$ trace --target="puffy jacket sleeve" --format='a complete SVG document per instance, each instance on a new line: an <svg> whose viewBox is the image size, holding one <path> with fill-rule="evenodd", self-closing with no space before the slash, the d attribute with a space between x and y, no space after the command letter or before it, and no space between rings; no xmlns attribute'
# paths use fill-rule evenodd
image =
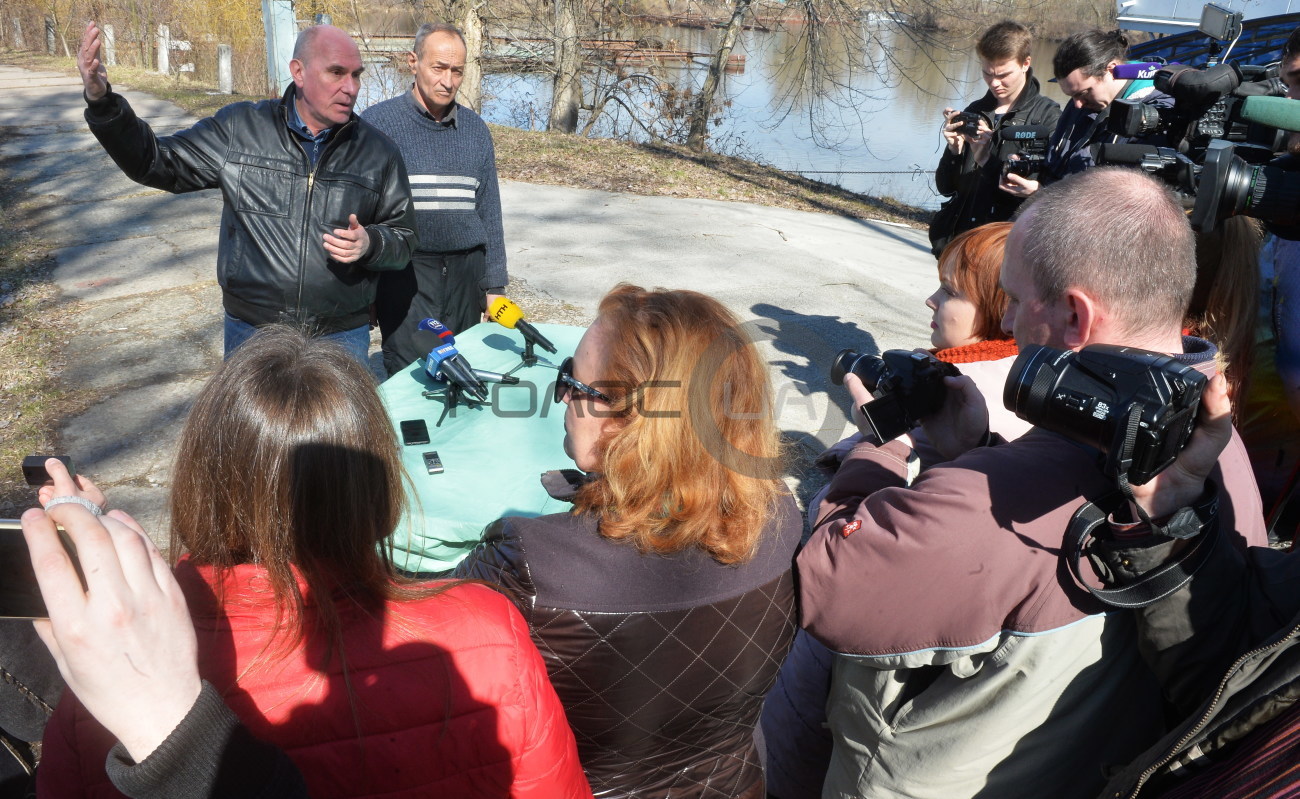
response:
<svg viewBox="0 0 1300 799"><path fill-rule="evenodd" d="M525 705L521 728L514 730L514 740L507 743L513 754L513 768L514 778L510 795L515 799L588 799L592 793L578 756L576 744L562 705L551 683L541 656L533 642L527 625L519 613L511 609L509 614L516 655L514 672L518 675L519 701Z"/></svg>
<svg viewBox="0 0 1300 799"><path fill-rule="evenodd" d="M418 245L413 204L407 171L396 147L385 140L384 144L389 148L390 154L385 165L382 191L374 220L365 226L370 239L370 248L358 264L364 268L374 271L402 270L409 262L413 251Z"/></svg>
<svg viewBox="0 0 1300 799"><path fill-rule="evenodd" d="M490 524L474 549L456 568L455 576L460 578L479 579L499 586L524 614L529 614L536 591L528 571L523 543L513 531L508 519L502 518Z"/></svg>
<svg viewBox="0 0 1300 799"><path fill-rule="evenodd" d="M234 124L237 104L221 109L215 116L202 119L194 126L167 137L157 138L149 125L137 116L125 98L111 91L106 97L88 107L85 116L92 133L127 177L141 184L172 193L182 193L218 187L229 139L229 125Z"/></svg>

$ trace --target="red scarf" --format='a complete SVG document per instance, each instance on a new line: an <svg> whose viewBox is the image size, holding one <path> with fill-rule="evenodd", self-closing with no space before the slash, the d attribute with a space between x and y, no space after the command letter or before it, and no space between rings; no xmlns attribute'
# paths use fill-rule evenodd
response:
<svg viewBox="0 0 1300 799"><path fill-rule="evenodd" d="M933 352L934 356L941 361L956 364L998 360L1018 354L1018 347L1013 339L990 339L962 346L937 350Z"/></svg>

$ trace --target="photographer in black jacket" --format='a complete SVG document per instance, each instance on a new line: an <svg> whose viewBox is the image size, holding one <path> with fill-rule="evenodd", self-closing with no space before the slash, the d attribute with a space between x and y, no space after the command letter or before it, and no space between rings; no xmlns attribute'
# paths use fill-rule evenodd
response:
<svg viewBox="0 0 1300 799"><path fill-rule="evenodd" d="M930 238L936 258L953 236L986 223L1009 220L1023 199L998 190L1004 161L997 151L998 133L1008 127L1020 125L1054 126L1061 111L1055 102L1040 94L1039 83L1030 67L1032 36L1028 29L1016 22L1002 21L982 33L977 45L983 79L989 88L984 96L968 106L962 114L951 108L944 109L945 122L942 131L947 146L935 174L937 190L948 198L931 223ZM973 130L966 124L972 114L976 116Z"/></svg>

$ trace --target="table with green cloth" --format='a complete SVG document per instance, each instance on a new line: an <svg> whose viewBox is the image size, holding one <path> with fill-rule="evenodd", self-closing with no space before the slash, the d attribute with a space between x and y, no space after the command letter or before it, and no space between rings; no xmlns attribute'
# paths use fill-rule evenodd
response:
<svg viewBox="0 0 1300 799"><path fill-rule="evenodd" d="M431 443L401 447L403 464L412 482L407 486L408 510L393 537L395 566L409 572L442 572L453 568L474 548L487 524L503 516L534 516L567 511L572 504L551 498L540 483L542 472L576 467L563 451L565 405L552 402L557 365L575 350L585 328L538 323L534 326L559 349L555 356L537 348L538 363L528 367L520 364L525 342L521 333L485 322L455 336L455 346L475 369L513 374L522 381L517 385L488 383L489 401L482 405L460 404L444 416L447 405L441 392L429 399L423 392L443 388L425 372L423 358L385 381L378 389L396 431L402 420L424 419L428 427ZM426 471L422 453L437 450L445 472L431 475Z"/></svg>

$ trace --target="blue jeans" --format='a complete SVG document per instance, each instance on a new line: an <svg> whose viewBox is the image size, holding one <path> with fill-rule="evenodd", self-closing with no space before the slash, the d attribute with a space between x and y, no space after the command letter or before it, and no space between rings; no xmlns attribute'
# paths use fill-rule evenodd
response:
<svg viewBox="0 0 1300 799"><path fill-rule="evenodd" d="M370 341L370 332L368 324L353 329L338 332L320 337L337 342L369 369L368 353ZM259 328L224 313L224 357L229 358L232 352L256 333Z"/></svg>

